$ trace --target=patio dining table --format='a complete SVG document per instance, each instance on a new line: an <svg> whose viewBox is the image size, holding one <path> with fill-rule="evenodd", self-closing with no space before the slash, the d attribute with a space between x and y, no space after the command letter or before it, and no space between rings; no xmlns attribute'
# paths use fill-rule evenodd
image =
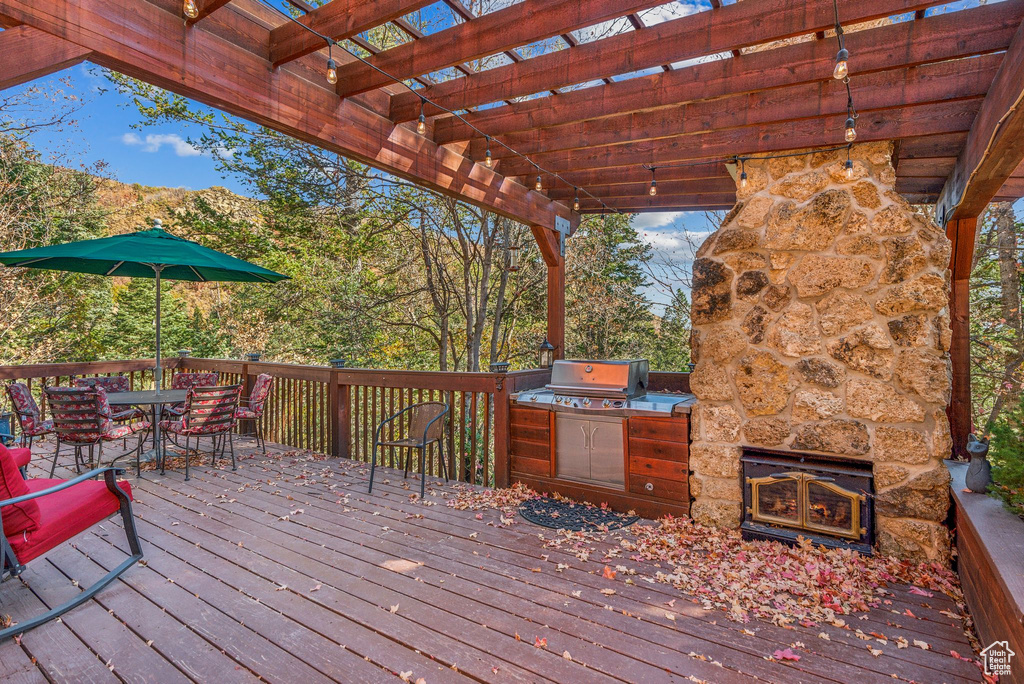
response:
<svg viewBox="0 0 1024 684"><path fill-rule="evenodd" d="M148 405L152 407L153 423L153 449L143 454L143 460L153 460L158 456L159 442L159 428L160 414L163 406L184 403L188 395L188 389L159 390L159 392L154 389L123 392L113 392L108 394L108 401L111 406L133 405Z"/></svg>

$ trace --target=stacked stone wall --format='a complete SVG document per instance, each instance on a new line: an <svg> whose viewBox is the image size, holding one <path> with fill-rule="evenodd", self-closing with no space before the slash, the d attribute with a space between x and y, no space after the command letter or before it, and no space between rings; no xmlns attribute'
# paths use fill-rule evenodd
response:
<svg viewBox="0 0 1024 684"><path fill-rule="evenodd" d="M846 150L744 163L749 182L737 189L738 203L701 247L695 260L692 301L693 347L697 360L690 384L699 401L694 411L691 487L694 519L706 523L735 527L742 520L740 451L743 445L829 454L871 461L875 479L876 541L880 551L905 558L947 561L950 550L946 521L949 477L942 460L951 450L945 409L950 395L948 296L949 239L928 217L915 210L896 192L890 142L853 146L853 177L846 175Z"/></svg>

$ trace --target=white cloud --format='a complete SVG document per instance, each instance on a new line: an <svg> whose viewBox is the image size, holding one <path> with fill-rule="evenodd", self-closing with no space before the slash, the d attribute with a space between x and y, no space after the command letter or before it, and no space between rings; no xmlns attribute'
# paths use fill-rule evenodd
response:
<svg viewBox="0 0 1024 684"><path fill-rule="evenodd" d="M682 216L683 212L652 212L637 214L632 220L632 226L639 231L644 231L668 225L674 223L678 217Z"/></svg>
<svg viewBox="0 0 1024 684"><path fill-rule="evenodd" d="M169 146L177 157L187 157L199 156L203 153L177 134L147 134L144 139L132 131L122 135L121 139L122 143L129 146L138 147L144 152L151 153L156 153L165 145Z"/></svg>

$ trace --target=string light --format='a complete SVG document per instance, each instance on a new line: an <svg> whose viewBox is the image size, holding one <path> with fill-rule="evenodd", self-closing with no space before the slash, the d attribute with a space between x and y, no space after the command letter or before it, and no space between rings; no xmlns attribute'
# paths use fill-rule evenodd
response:
<svg viewBox="0 0 1024 684"><path fill-rule="evenodd" d="M189 19L196 19L199 15L199 10L196 4L195 0L184 0L183 9L183 14Z"/></svg>
<svg viewBox="0 0 1024 684"><path fill-rule="evenodd" d="M855 141L857 137L857 133L855 127L855 119L851 116L846 120L845 129L845 140L851 143Z"/></svg>
<svg viewBox="0 0 1024 684"><path fill-rule="evenodd" d="M335 85L338 81L337 70L337 65L332 56L331 51L331 43L328 41L328 49L329 57L327 62L326 79L331 85Z"/></svg>
<svg viewBox="0 0 1024 684"><path fill-rule="evenodd" d="M574 193L575 193L573 206L573 210L578 212L580 208L580 202L578 194L578 188L574 187Z"/></svg>
<svg viewBox="0 0 1024 684"><path fill-rule="evenodd" d="M847 147L847 159L845 163L845 171L847 179L852 179L854 174L853 171L853 163L850 157L850 152L853 144Z"/></svg>
<svg viewBox="0 0 1024 684"><path fill-rule="evenodd" d="M419 116L416 130L420 135L424 135L426 131L426 122L424 110L425 103L425 99L421 97L420 100L420 112Z"/></svg>
<svg viewBox="0 0 1024 684"><path fill-rule="evenodd" d="M485 164L488 168L492 168L493 163L492 158L490 147L490 136L485 136L487 144L485 159Z"/></svg>
<svg viewBox="0 0 1024 684"><path fill-rule="evenodd" d="M535 185L535 190L539 192L540 191L542 191L543 187L541 175L537 175Z"/></svg>
<svg viewBox="0 0 1024 684"><path fill-rule="evenodd" d="M740 179L740 188L746 188L748 181L747 174L745 168L744 160L740 159L741 170Z"/></svg>
<svg viewBox="0 0 1024 684"><path fill-rule="evenodd" d="M849 73L848 62L849 53L845 48L841 48L838 53L836 59L836 64L833 73L833 77L837 80L843 80L847 78Z"/></svg>
<svg viewBox="0 0 1024 684"><path fill-rule="evenodd" d="M649 195L653 197L657 194L657 185L655 177L655 167L651 167L652 178L649 190Z"/></svg>

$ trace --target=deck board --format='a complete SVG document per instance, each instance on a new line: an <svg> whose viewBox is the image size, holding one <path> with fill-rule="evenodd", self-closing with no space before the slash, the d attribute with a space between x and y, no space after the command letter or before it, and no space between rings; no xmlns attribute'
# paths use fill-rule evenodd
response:
<svg viewBox="0 0 1024 684"><path fill-rule="evenodd" d="M409 498L419 481L389 470L379 471L373 494L366 491L366 468L344 461L311 462L292 457L283 446L268 445L272 457L255 456L250 441L241 439L239 471L199 465L188 483L179 471L131 478L146 559L86 605L16 641L0 644L0 677L5 681L180 681L377 682L389 679L434 682L640 681L645 682L804 682L979 681L976 666L948 655L949 650L973 654L961 624L940 611L957 609L947 597L921 598L895 587L891 604L851 618L856 628L929 641L933 650L887 648L877 659L849 630L827 626L785 628L757 620L742 625L690 602L670 585L617 585L615 595L602 595L601 559L582 561L565 550L545 547L537 533L550 532L524 522L508 527L488 525L498 514L455 510L444 504L457 490L436 480L428 482L428 506ZM128 549L118 520L112 519L33 563L23 577L0 586L0 611L26 617L68 597L118 563ZM800 662L775 662L768 655L801 641ZM33 461L31 475L43 476L42 458ZM534 647L537 638L547 639L546 649ZM35 450L47 455L52 446L44 444Z"/></svg>

